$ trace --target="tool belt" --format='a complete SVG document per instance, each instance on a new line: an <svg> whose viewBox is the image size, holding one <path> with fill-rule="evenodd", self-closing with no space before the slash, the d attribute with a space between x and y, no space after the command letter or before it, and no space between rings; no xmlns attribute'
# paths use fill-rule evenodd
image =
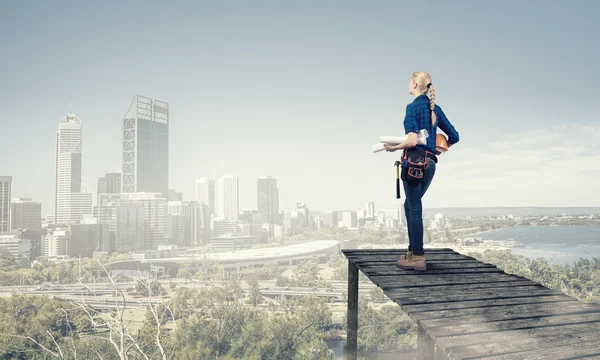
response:
<svg viewBox="0 0 600 360"><path fill-rule="evenodd" d="M404 150L401 160L402 166L401 179L411 185L416 185L421 183L423 179L424 171L429 165L430 160L437 163L437 157L432 153L426 150L413 148L412 149Z"/></svg>

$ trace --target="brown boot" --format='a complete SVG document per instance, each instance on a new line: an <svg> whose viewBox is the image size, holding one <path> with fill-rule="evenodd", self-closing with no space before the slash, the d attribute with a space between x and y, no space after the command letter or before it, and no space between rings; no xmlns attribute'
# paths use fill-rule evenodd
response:
<svg viewBox="0 0 600 360"><path fill-rule="evenodd" d="M419 256L417 255L411 254L411 257L403 259L398 259L397 264L400 268L409 270L413 270L422 271L426 270L426 263L425 258L423 255Z"/></svg>
<svg viewBox="0 0 600 360"><path fill-rule="evenodd" d="M413 252L410 250L408 250L406 254L400 257L400 259L406 260L407 259L411 258L413 256Z"/></svg>

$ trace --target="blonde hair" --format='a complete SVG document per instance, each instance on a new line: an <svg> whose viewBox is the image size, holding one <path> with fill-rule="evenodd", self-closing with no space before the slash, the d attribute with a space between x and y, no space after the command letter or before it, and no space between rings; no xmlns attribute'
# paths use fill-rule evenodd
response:
<svg viewBox="0 0 600 360"><path fill-rule="evenodd" d="M412 74L411 80L418 85L418 87L422 94L427 94L429 91L430 105L431 116L432 126L436 121L436 116L434 111L435 107L435 89L432 83L432 79L430 75L426 72L416 72Z"/></svg>

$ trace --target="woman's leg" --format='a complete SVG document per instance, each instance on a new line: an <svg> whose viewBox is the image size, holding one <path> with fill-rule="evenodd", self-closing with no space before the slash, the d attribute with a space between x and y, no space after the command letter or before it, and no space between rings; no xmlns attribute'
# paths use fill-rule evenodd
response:
<svg viewBox="0 0 600 360"><path fill-rule="evenodd" d="M405 200L404 205L406 221L407 225L408 239L408 250L412 252L412 239L411 230L408 226L409 221L410 217L410 209L409 205L408 200ZM405 191L405 195L406 193L406 184L404 187Z"/></svg>
<svg viewBox="0 0 600 360"><path fill-rule="evenodd" d="M409 236L410 245L414 255L424 255L423 242L423 228L422 205L422 198L428 189L433 179L435 173L436 165L432 160L424 172L423 182L415 185L410 185L405 181L403 181L404 189L406 198L405 203L405 210L408 214L410 211L410 216L407 215L407 225Z"/></svg>

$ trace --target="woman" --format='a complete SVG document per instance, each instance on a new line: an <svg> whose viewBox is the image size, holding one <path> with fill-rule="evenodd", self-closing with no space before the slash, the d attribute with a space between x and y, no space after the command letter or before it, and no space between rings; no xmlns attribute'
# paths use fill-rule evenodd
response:
<svg viewBox="0 0 600 360"><path fill-rule="evenodd" d="M387 151L392 152L400 149L404 149L403 160L403 173L406 173L407 164L406 159L410 156L417 157L421 153L426 165L420 173L421 177L417 179L403 176L403 185L406 199L404 205L407 222L409 245L407 254L399 259L397 263L399 267L405 269L426 270L426 263L424 255L423 240L422 198L430 185L435 173L437 160L436 155L436 136L438 127L448 135L448 148L459 141L459 135L442 110L435 102L435 92L431 76L425 72L415 72L410 79L409 86L409 94L415 96L414 101L407 106L404 122L405 131L408 136L407 140L401 144L395 145L384 144ZM430 135L427 139L426 145L417 144L417 133L422 129L426 129Z"/></svg>

